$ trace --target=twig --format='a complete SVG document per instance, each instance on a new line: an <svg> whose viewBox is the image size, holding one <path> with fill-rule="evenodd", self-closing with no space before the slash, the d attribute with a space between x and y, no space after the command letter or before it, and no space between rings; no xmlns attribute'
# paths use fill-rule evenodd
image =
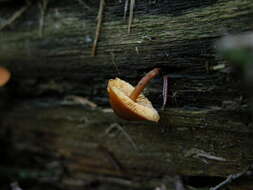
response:
<svg viewBox="0 0 253 190"><path fill-rule="evenodd" d="M199 153L195 156L198 157L202 157L206 158L210 160L222 161L226 161L226 159L224 158L211 155L209 153L201 152L203 153Z"/></svg>
<svg viewBox="0 0 253 190"><path fill-rule="evenodd" d="M124 173L125 173L124 169L121 164L112 152L107 149L109 148L106 148L106 147L102 145L98 145L98 147L97 147L99 151L101 151L106 157L113 165L119 172Z"/></svg>
<svg viewBox="0 0 253 190"><path fill-rule="evenodd" d="M124 18L123 16L124 20L126 20L126 17L128 9L129 0L125 0L124 13Z"/></svg>
<svg viewBox="0 0 253 190"><path fill-rule="evenodd" d="M132 139L129 135L119 124L115 123L114 123L112 124L111 124L109 128L107 128L105 133L107 134L114 128L118 129L127 139L130 143L136 152L137 150L138 152L138 149L136 145Z"/></svg>
<svg viewBox="0 0 253 190"><path fill-rule="evenodd" d="M128 176L128 172L126 170L122 165L121 163L117 158L114 153L105 146L101 144L89 143L85 143L85 147L98 150L98 151L102 153L109 162L112 163L113 167L119 172L121 172L119 173L125 176Z"/></svg>
<svg viewBox="0 0 253 190"><path fill-rule="evenodd" d="M128 29L128 33L132 32L131 31L131 28L133 20L133 13L135 4L135 0L130 0L130 8L129 12L130 10L129 14Z"/></svg>
<svg viewBox="0 0 253 190"><path fill-rule="evenodd" d="M92 10L86 3L81 0L77 0L79 4L83 6L84 8L88 10Z"/></svg>
<svg viewBox="0 0 253 190"><path fill-rule="evenodd" d="M225 162L226 160L225 158L219 157L212 155L209 153L199 149L195 148L192 148L185 153L185 157L191 157L200 159L206 163L208 161L202 160L202 158L206 159L205 158L210 160L223 161Z"/></svg>
<svg viewBox="0 0 253 190"><path fill-rule="evenodd" d="M241 172L236 174L232 174L228 176L225 180L216 186L214 187L212 187L208 190L217 190L223 187L228 184L244 175L248 172L249 168L246 168L245 170Z"/></svg>
<svg viewBox="0 0 253 190"><path fill-rule="evenodd" d="M115 55L112 51L111 53L112 57L112 62L115 67L117 73L120 77L120 73L117 65L116 64L115 59Z"/></svg>
<svg viewBox="0 0 253 190"><path fill-rule="evenodd" d="M103 12L105 1L106 0L100 0L99 10L98 13L97 20L97 24L95 38L93 43L92 52L92 56L95 56L96 54L96 50L97 44L99 37L101 29L101 25L102 21Z"/></svg>
<svg viewBox="0 0 253 190"><path fill-rule="evenodd" d="M30 6L30 2L28 0L26 5L22 7L11 16L6 22L6 23L1 26L0 27L0 31L4 29L6 27L10 25L22 15L28 8Z"/></svg>
<svg viewBox="0 0 253 190"><path fill-rule="evenodd" d="M90 108L94 109L98 106L93 102L91 101L86 98L79 96L74 95L71 95L64 97L64 99L63 103L66 104L74 105L77 104L84 105L84 106L88 105Z"/></svg>
<svg viewBox="0 0 253 190"><path fill-rule="evenodd" d="M48 2L48 0L41 0L38 4L40 9L41 15L39 22L39 32L38 32L40 39L43 35L44 21L45 17L45 13L47 8Z"/></svg>
<svg viewBox="0 0 253 190"><path fill-rule="evenodd" d="M168 75L165 75L163 78L163 104L161 109L164 110L165 107L167 102L168 96Z"/></svg>

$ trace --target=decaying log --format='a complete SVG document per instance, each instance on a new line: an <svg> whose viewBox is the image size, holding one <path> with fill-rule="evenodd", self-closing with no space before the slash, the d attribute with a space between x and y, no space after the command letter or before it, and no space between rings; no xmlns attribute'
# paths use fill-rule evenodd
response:
<svg viewBox="0 0 253 190"><path fill-rule="evenodd" d="M47 8L43 14L43 29L39 27L41 12L36 1L32 1L23 13L0 31L0 64L8 68L12 73L12 78L8 85L0 91L2 101L0 107L1 115L0 144L7 148L0 150L2 156L0 166L2 172L12 177L24 177L24 172L32 178L58 178L68 185L73 180L97 179L113 177L121 179L126 185L129 181L153 179L179 174L185 176L194 176L198 175L223 177L244 170L252 161L252 119L245 90L240 77L228 69L229 64L216 54L215 43L222 35L245 32L253 29L253 5L251 0L159 1L135 1L134 18L129 35L127 31L128 24L123 19L125 1L107 1L104 10L102 27L95 57L90 56L96 28L96 17L100 1L63 1L49 1ZM154 79L145 93L160 111L161 119L158 124L143 122L131 122L123 121L107 110L109 106L106 88L108 79L118 76L134 84L148 71L154 67L160 67L162 71L161 76ZM0 8L0 28L26 4L17 4L7 1ZM166 110L160 110L161 104L162 74L169 76L169 100ZM87 103L88 107L68 105L61 99L67 95L76 95L84 97L96 104ZM156 186L151 184L152 189Z"/></svg>
<svg viewBox="0 0 253 190"><path fill-rule="evenodd" d="M178 1L172 2L160 1L155 4L144 2L136 2L134 15L135 15L131 33L127 34L127 24L123 19L124 2L107 2L105 7L100 39L98 43L96 58L91 56L91 48L96 26L96 18L99 2L87 3L90 9L80 5L78 1L62 3L57 1L48 5L48 9L44 19L43 37L38 36L38 23L40 18L36 4L28 10L10 26L0 32L0 62L13 72L13 79L17 93L26 96L34 96L43 95L53 92L57 94L77 94L88 97L101 105L107 104L105 87L108 79L119 76L134 84L143 76L144 72L148 71L155 66L162 68L164 74L169 74L171 88L177 95L177 103L173 106L192 105L202 106L211 105L220 105L223 101L235 99L240 97L241 83L213 68L221 63L214 50L214 42L226 33L235 33L247 31L252 29L252 4L250 0L243 1L235 0L224 0L214 1L209 0L205 1L194 1L190 2ZM158 79L151 89L153 97L157 97L161 91L161 80ZM6 19L15 10L2 6L1 11L1 16ZM152 99L156 103L160 103L158 99Z"/></svg>
<svg viewBox="0 0 253 190"><path fill-rule="evenodd" d="M161 176L169 175L173 172L191 176L200 175L223 176L240 171L252 162L252 128L244 123L245 122L242 118L243 112L224 111L215 109L203 110L170 109L162 113L160 123L156 124L147 122L128 122L118 119L113 112L107 109L94 108L93 110L89 108L81 106L77 106L63 105L54 101L45 101L39 102L37 99L36 103L32 102L27 102L18 105L9 112L7 114L3 113L5 118L2 123L2 131L6 129L3 137L7 133L12 136L8 139L13 148L18 152L30 152L32 159L40 159L43 164L52 162L55 158L58 162L61 157L64 166L71 175L79 178L83 174L99 174L135 178L153 178ZM10 156L14 161L18 155L14 154ZM42 162L43 154L46 159ZM16 160L17 164L21 164L19 160ZM33 164L40 164L39 160ZM20 160L24 161L21 156Z"/></svg>

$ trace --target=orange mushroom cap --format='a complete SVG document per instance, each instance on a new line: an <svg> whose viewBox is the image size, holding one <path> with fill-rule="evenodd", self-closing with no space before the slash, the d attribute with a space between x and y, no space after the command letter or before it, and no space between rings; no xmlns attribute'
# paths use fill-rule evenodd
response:
<svg viewBox="0 0 253 190"><path fill-rule="evenodd" d="M4 67L0 67L0 87L4 86L9 80L11 75L9 71L5 68Z"/></svg>
<svg viewBox="0 0 253 190"><path fill-rule="evenodd" d="M118 78L116 78L114 79L109 80L107 90L109 94L109 100L112 107L116 114L120 117L127 120L147 120L151 121L158 122L160 118L158 113L153 107L151 102L142 94L141 94L137 97L136 101L134 101L129 97L135 88L130 84Z"/></svg>

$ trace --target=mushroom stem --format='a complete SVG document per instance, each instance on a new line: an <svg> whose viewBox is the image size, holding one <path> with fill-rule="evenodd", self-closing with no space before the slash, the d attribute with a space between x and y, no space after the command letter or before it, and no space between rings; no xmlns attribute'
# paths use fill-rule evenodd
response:
<svg viewBox="0 0 253 190"><path fill-rule="evenodd" d="M137 85L133 91L130 95L129 97L134 101L136 101L137 97L141 94L143 90L152 78L153 78L159 74L160 70L159 68L155 68L149 72L139 81Z"/></svg>

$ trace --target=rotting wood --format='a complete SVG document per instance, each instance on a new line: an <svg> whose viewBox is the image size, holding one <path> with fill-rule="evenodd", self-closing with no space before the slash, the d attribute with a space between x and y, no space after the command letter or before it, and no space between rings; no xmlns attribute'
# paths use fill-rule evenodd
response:
<svg viewBox="0 0 253 190"><path fill-rule="evenodd" d="M100 105L106 104L106 85L107 79L114 78L119 74L112 63L111 57L112 53L122 78L134 85L143 73L154 67L161 67L163 74L170 75L170 88L176 96L170 101L169 106L178 107L185 105L198 106L221 106L223 101L231 100L235 101L244 95L240 80L231 77L229 73L224 73L219 70L210 70L216 65L225 63L216 55L213 45L219 36L224 35L220 28L224 28L231 33L249 30L253 27L250 21L253 9L251 1L236 1L222 0L215 2L211 1L201 6L193 3L189 8L182 2L171 7L166 14L162 8L169 7L169 3L160 4L161 12L152 12L158 9L149 9L153 14L144 14L145 4L136 1L134 29L129 36L127 32L127 26L122 20L123 4L109 3L104 13L106 18L103 24L103 32L99 41L98 54L95 58L91 56L92 39L95 29L94 21L96 17L95 5L91 6L91 11L84 11L78 2L57 7L57 4L50 4L45 20L43 40L36 35L38 31L38 18L30 18L32 24L27 32L27 28L20 18L18 27L13 22L13 27L17 27L13 33L6 30L1 31L0 62L11 70L15 77L13 79L17 93L23 96L35 96L45 94L49 91L58 94L76 94L88 97ZM157 78L151 87L152 100L156 105L161 104L160 99L154 97L161 97L161 79ZM181 14L175 15L179 9ZM97 79L91 83L91 78ZM240 10L233 9L241 6ZM136 53L137 46L139 54Z"/></svg>
<svg viewBox="0 0 253 190"><path fill-rule="evenodd" d="M253 143L250 137L253 131L249 126L245 125L243 120L239 116L233 117L239 113L226 112L214 110L207 110L189 111L181 109L170 109L163 113L160 125L147 122L126 122L117 118L114 113L107 113L97 108L92 110L83 106L65 106L61 104L53 104L45 100L41 102L38 101L34 103L24 102L3 116L1 130L1 134L5 136L4 131L12 132L11 143L17 152L27 150L31 151L27 159L39 150L43 153L45 151L54 159L58 157L64 157L66 169L79 179L78 175L82 173L88 173L138 178L143 179L147 177L154 178L160 176L169 175L172 171L180 174L192 176L200 175L217 176L226 176L233 173L237 173L253 161L252 158L253 153L251 148ZM127 138L122 138L122 134L112 130L108 135L107 129L114 123L119 123L124 130L133 140L138 151L134 148ZM100 144L113 154L112 160L103 151L99 151ZM119 168L124 168L125 172L120 172ZM10 161L17 158L11 157ZM22 160L26 159L25 154ZM215 159L219 157L224 159ZM171 117L172 114L177 116Z"/></svg>
<svg viewBox="0 0 253 190"><path fill-rule="evenodd" d="M12 27L3 29L0 34L0 62L12 71L13 77L10 82L1 92L9 91L0 97L10 100L2 102L1 138L11 134L10 138L2 138L1 145L11 145L9 150L14 151L1 150L8 164L0 167L12 166L15 170L12 176L17 176L17 171L34 166L44 168L52 163L57 162L60 166L52 169L54 176L62 178L56 174L65 174L65 168L76 179L83 179L90 175L96 176L100 175L124 178L131 176L135 179L154 179L175 173L190 175L226 176L241 171L252 162L252 119L242 81L231 73L225 73L220 70L212 70L218 65L229 65L216 55L213 44L224 32L237 33L252 30L253 5L251 0L233 0L205 1L188 3L176 0L176 1L159 1L160 5L150 8L142 1L135 2L135 20L131 35L127 34L127 25L122 21L124 1L121 5L118 1L107 3L105 14L106 18L103 23L103 33L100 37L97 57L91 57L92 37L96 27L94 23L96 17L97 3L91 4L90 11L83 11L83 7L78 6L73 2L50 4L45 19L43 39L38 36L38 19L34 17L20 17L17 22L12 23ZM162 73L169 76L169 92L167 109L160 111L161 119L159 125L143 122L127 122L117 119L113 113L100 111L108 106L108 99L106 91L107 80L117 75L134 85L144 73L155 67L161 67ZM98 105L93 111L88 108L57 105L58 99L40 103L39 97L61 97L66 95L82 96ZM162 77L154 80L145 93L154 103L155 107L161 107L162 99ZM127 176L118 170L107 155L95 148L103 143L127 171ZM119 124L131 138L125 138L122 133L117 132L104 135L111 124ZM0 14L5 18L9 8L0 6ZM38 173L38 178L52 173ZM24 13L32 13L34 6ZM64 176L66 181L70 180L68 176ZM33 101L27 103L24 98ZM27 23L31 24L27 29Z"/></svg>

